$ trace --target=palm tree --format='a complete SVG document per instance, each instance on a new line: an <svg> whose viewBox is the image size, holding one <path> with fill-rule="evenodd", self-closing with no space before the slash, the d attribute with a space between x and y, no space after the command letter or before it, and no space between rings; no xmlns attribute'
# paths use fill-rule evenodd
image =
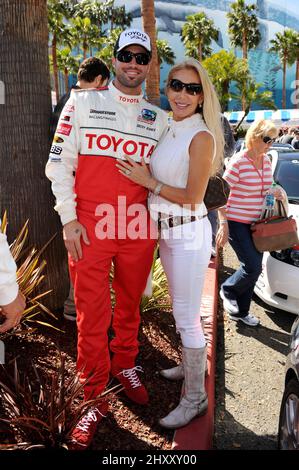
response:
<svg viewBox="0 0 299 470"><path fill-rule="evenodd" d="M167 40L157 39L156 43L157 45L157 50L159 69L159 84L160 82L160 72L162 63L164 62L169 65L173 65L176 57L169 44Z"/></svg>
<svg viewBox="0 0 299 470"><path fill-rule="evenodd" d="M202 61L204 57L211 54L212 50L209 46L210 46L212 39L217 40L218 38L219 30L215 28L213 20L208 19L205 13L201 12L196 14L187 16L186 22L183 26L181 33L181 37L186 49L186 54L190 57L196 58L200 61Z"/></svg>
<svg viewBox="0 0 299 470"><path fill-rule="evenodd" d="M261 39L261 35L258 28L258 19L255 13L256 9L256 5L254 4L246 5L245 0L236 0L231 6L232 11L227 13L228 20L228 32L230 37L231 43L234 47L242 47L243 59L247 59L249 49L257 47Z"/></svg>
<svg viewBox="0 0 299 470"><path fill-rule="evenodd" d="M5 105L1 105L0 120L0 166L2 170L0 180L1 212L7 209L9 221L8 236L10 240L14 239L25 221L29 218L29 244L41 248L56 233L61 233L61 226L53 208L54 203L49 183L45 177L45 166L48 156L50 144L49 137L49 127L51 112L51 93L49 75L48 46L47 0L0 0L1 35L0 48L0 76L5 85ZM51 287L55 293L49 300L52 308L61 307L67 295L67 273L66 254L60 234L44 253L47 263L46 290Z"/></svg>
<svg viewBox="0 0 299 470"><path fill-rule="evenodd" d="M282 108L285 109L286 107L286 73L287 65L293 65L296 60L296 57L298 57L298 33L294 30L290 29L286 29L281 33L276 33L275 38L270 41L272 45L269 50L269 51L278 53L280 59L282 63L283 69L283 79L282 102Z"/></svg>
<svg viewBox="0 0 299 470"><path fill-rule="evenodd" d="M82 44L83 55L83 59L86 59L87 55L88 48L93 46L98 47L102 43L102 39L100 36L100 32L99 27L94 24L92 24L91 19L87 17L83 18L79 17L74 17L76 18L71 19L71 24L70 33L72 37L73 46L74 45Z"/></svg>
<svg viewBox="0 0 299 470"><path fill-rule="evenodd" d="M157 51L156 40L156 25L155 11L154 0L141 0L141 8L143 27L144 31L148 34L151 40L152 48L152 58L149 72L146 81L146 91L147 97L150 102L160 106L160 93L159 72L159 68Z"/></svg>
<svg viewBox="0 0 299 470"><path fill-rule="evenodd" d="M60 43L67 38L67 28L64 22L64 18L67 18L69 13L68 8L69 6L66 1L54 0L47 0L48 12L48 21L49 31L52 36L51 42L52 58L53 71L54 79L54 85L56 96L56 103L59 99L59 82L58 78L57 55L57 48Z"/></svg>
<svg viewBox="0 0 299 470"><path fill-rule="evenodd" d="M231 82L236 81L242 76L250 74L249 73L247 61L236 58L232 51L228 52L225 49L218 52L207 58L203 61L203 65L207 70L217 92L221 104L222 112L227 111L229 102L231 98L229 90Z"/></svg>
<svg viewBox="0 0 299 470"><path fill-rule="evenodd" d="M112 30L114 31L110 31L107 37L103 39L103 43L104 47L100 48L98 52L94 55L104 61L109 69L112 69L112 60L114 51L114 47L118 37L122 31L122 29L120 28L116 28Z"/></svg>
<svg viewBox="0 0 299 470"><path fill-rule="evenodd" d="M254 102L260 106L265 109L271 109L275 110L277 109L274 102L272 98L272 91L261 91L262 84L254 82L253 77L249 77L245 80L237 83L237 90L240 92L235 94L232 93L232 98L245 103L244 115L235 130L237 132L245 118L249 113L251 107Z"/></svg>
<svg viewBox="0 0 299 470"><path fill-rule="evenodd" d="M57 65L59 70L63 72L64 76L65 84L65 92L68 93L69 91L69 74L76 74L78 70L79 66L79 62L82 56L80 55L76 56L72 55L71 47L67 47L57 51Z"/></svg>

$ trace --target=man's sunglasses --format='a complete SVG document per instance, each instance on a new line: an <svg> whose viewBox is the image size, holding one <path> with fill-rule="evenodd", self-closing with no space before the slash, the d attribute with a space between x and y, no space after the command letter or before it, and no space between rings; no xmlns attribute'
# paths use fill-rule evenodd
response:
<svg viewBox="0 0 299 470"><path fill-rule="evenodd" d="M275 142L275 138L272 138L268 136L266 136L262 138L263 142L266 144L274 143Z"/></svg>
<svg viewBox="0 0 299 470"><path fill-rule="evenodd" d="M196 95L201 93L202 91L202 86L201 84L189 83L184 83L181 81L177 79L171 79L168 86L174 91L176 92L180 92L185 88L187 94L192 95Z"/></svg>
<svg viewBox="0 0 299 470"><path fill-rule="evenodd" d="M135 58L137 64L140 65L148 65L150 61L151 57L148 53L134 53L130 51L126 50L122 51L119 51L116 55L117 60L123 63L129 63Z"/></svg>

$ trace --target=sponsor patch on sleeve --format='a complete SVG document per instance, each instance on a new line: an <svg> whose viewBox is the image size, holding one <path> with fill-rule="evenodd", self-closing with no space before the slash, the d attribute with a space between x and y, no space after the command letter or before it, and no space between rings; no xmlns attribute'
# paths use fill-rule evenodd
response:
<svg viewBox="0 0 299 470"><path fill-rule="evenodd" d="M63 143L64 141L64 139L63 139L59 136L55 134L54 137L53 142L58 143Z"/></svg>
<svg viewBox="0 0 299 470"><path fill-rule="evenodd" d="M65 124L60 122L59 126L57 128L56 132L63 135L69 136L70 132L71 132L72 126L68 124Z"/></svg>

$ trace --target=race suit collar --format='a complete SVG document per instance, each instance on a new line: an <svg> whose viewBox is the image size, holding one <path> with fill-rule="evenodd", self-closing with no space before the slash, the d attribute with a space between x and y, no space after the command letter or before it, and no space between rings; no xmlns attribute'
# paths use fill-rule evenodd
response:
<svg viewBox="0 0 299 470"><path fill-rule="evenodd" d="M140 103L143 97L143 93L142 93L138 95L129 95L125 94L119 90L114 86L112 82L110 82L108 87L111 94L116 101L121 104L130 106L131 105L135 105Z"/></svg>

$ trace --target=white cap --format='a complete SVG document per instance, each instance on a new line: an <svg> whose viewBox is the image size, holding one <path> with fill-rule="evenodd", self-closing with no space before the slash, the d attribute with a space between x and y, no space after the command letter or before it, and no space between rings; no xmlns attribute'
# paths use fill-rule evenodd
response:
<svg viewBox="0 0 299 470"><path fill-rule="evenodd" d="M115 46L115 53L119 52L121 50L130 45L139 45L143 47L149 52L151 53L151 44L150 37L144 32L140 30L136 29L128 29L124 31L119 35L119 36Z"/></svg>

